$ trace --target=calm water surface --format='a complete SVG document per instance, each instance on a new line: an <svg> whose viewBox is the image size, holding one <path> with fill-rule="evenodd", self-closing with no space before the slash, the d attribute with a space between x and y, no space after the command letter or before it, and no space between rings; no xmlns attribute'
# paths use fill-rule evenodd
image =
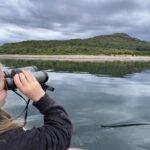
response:
<svg viewBox="0 0 150 150"><path fill-rule="evenodd" d="M138 72L132 72L131 74L127 74L121 77L117 77L107 74L94 74L83 72L72 72L48 71L49 76L48 85L55 87L56 91L47 93L58 103L64 106L68 112L73 123L74 127L74 134L72 140L72 147L78 147L83 148L89 150L145 150L143 149L150 150L150 67L145 70L141 70ZM15 117L19 114L25 105L24 101L20 100L20 98L10 91L9 91L5 108L9 112L11 112ZM31 128L33 126L39 126L43 124L42 117L38 111L32 106L30 106L28 121L28 128Z"/></svg>

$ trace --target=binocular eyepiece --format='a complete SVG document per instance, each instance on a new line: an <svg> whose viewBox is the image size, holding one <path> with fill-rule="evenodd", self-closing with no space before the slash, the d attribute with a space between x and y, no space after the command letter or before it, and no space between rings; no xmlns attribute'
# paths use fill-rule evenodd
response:
<svg viewBox="0 0 150 150"><path fill-rule="evenodd" d="M16 89L16 86L14 82L13 77L16 73L19 73L23 71L21 70L27 70L32 72L32 73L40 84L42 85L46 82L47 82L49 77L48 76L47 72L45 71L38 71L38 68L35 66L27 66L29 67L17 68L13 69L9 69L6 71L2 71L4 72L5 80L5 89L8 90L12 90Z"/></svg>

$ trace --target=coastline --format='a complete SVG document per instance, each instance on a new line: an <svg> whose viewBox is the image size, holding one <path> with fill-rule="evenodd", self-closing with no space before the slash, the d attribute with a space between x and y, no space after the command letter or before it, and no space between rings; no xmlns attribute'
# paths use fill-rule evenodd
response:
<svg viewBox="0 0 150 150"><path fill-rule="evenodd" d="M0 55L0 60L2 59L6 59L23 60L41 60L45 61L43 60L52 61L82 61L95 62L116 61L126 61L124 62L133 61L148 61L146 62L150 61L150 56L139 56L123 55L20 55L6 54L4 55Z"/></svg>

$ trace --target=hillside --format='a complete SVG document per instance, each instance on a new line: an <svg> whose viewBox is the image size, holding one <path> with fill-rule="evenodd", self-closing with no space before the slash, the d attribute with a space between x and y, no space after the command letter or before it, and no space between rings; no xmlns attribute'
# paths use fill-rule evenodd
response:
<svg viewBox="0 0 150 150"><path fill-rule="evenodd" d="M93 55L104 54L108 55L115 54L119 54L140 55L150 55L150 42L143 41L139 39L130 36L124 33L115 33L111 35L105 35L97 36L92 38L84 39L61 40L39 41L26 41L15 43L3 44L5 45L0 46L0 54L38 54L51 55L55 55L60 54L58 55L71 54L84 54Z"/></svg>

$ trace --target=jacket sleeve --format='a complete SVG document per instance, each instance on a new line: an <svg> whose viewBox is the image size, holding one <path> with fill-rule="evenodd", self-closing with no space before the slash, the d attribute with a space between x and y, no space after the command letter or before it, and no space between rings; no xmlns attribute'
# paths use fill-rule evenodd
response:
<svg viewBox="0 0 150 150"><path fill-rule="evenodd" d="M46 93L39 101L35 102L33 102L33 104L43 115L44 113L44 126L37 129L40 134L42 134L42 136L45 140L43 147L45 146L46 148L46 150L52 149L57 150L66 150L70 145L71 138L72 132L72 125L71 121L70 121L67 113L62 106L57 105Z"/></svg>
<svg viewBox="0 0 150 150"><path fill-rule="evenodd" d="M33 104L44 116L44 124L42 127L36 128L35 127L22 133L21 133L20 137L17 138L19 143L18 144L19 150L20 149L25 150L23 149L31 150L35 149L36 150L66 150L70 145L71 138L72 132L72 125L66 112L63 107L58 105L46 94L38 101L37 102L33 102ZM19 146L20 144L21 146L20 148ZM14 143L11 144L14 145ZM15 142L17 141L16 139Z"/></svg>

